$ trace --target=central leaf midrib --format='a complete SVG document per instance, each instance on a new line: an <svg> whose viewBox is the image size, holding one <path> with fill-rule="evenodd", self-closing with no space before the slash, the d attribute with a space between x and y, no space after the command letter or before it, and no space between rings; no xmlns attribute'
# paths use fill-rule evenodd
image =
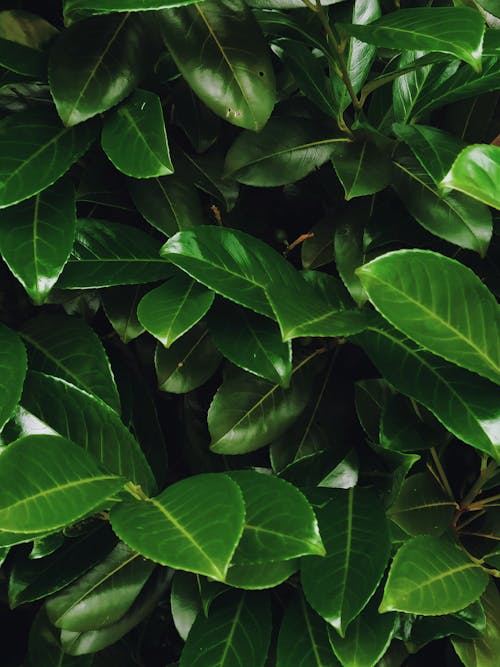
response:
<svg viewBox="0 0 500 667"><path fill-rule="evenodd" d="M470 339L465 336L449 322L439 317L435 311L431 310L422 303L418 301L409 294L395 286L395 284L388 282L377 276L371 276L373 279L386 287L390 291L396 292L399 295L404 297L413 304L420 308L428 317L440 323L454 333L457 337L465 342L481 356L493 370L500 373L500 366L497 366L493 360L486 354Z"/></svg>

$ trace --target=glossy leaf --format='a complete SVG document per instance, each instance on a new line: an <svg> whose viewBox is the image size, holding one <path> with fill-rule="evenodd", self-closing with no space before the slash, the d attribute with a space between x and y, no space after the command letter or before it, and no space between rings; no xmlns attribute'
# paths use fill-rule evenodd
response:
<svg viewBox="0 0 500 667"><path fill-rule="evenodd" d="M399 139L407 144L423 168L431 177L435 183L439 184L446 174L460 151L463 144L459 139L450 134L429 126L414 124L408 125L401 123L395 123L392 128Z"/></svg>
<svg viewBox="0 0 500 667"><path fill-rule="evenodd" d="M170 486L157 497L143 500L133 499L127 500L112 509L110 517L112 528L126 544L149 559L171 567L206 575L223 581L243 530L244 520L244 505L241 492L237 484L223 474L204 474L185 479ZM191 510L186 513L187 503Z"/></svg>
<svg viewBox="0 0 500 667"><path fill-rule="evenodd" d="M403 251L386 254L361 267L357 272L372 302L387 320L428 350L500 384L500 309L494 296L473 272L458 262L433 252L418 250Z"/></svg>
<svg viewBox="0 0 500 667"><path fill-rule="evenodd" d="M292 485L279 478L253 471L236 471L227 474L238 484L243 495L246 510L243 534L233 557L233 564L253 564L287 560L310 554L324 555L325 551L322 544L318 526L313 510L301 492Z"/></svg>
<svg viewBox="0 0 500 667"><path fill-rule="evenodd" d="M450 499L429 473L418 473L410 476L404 481L397 499L389 511L390 518L404 530L411 535L425 534L439 536L450 526L453 513L457 507L457 503Z"/></svg>
<svg viewBox="0 0 500 667"><path fill-rule="evenodd" d="M209 329L215 344L223 355L233 363L243 369L270 381L280 383L285 387L289 384L292 368L292 352L290 342L283 342L277 325L268 319L234 305L227 301L218 301L211 310L208 320ZM231 321L231 329L226 325Z"/></svg>
<svg viewBox="0 0 500 667"><path fill-rule="evenodd" d="M226 667L238 667L243 664L247 667L264 667L272 629L270 606L267 594L231 591L218 598L212 605L207 619L200 613L192 628L181 655L180 667L211 667L216 664Z"/></svg>
<svg viewBox="0 0 500 667"><path fill-rule="evenodd" d="M29 346L30 369L57 376L100 398L118 413L120 408L120 402L111 369L102 344L92 329L81 318L45 313L29 321L19 333Z"/></svg>
<svg viewBox="0 0 500 667"><path fill-rule="evenodd" d="M189 632L198 615L202 610L202 603L200 591L200 579L198 575L193 575L187 572L177 571L173 576L170 598L170 606L173 620L177 631L183 640L186 641Z"/></svg>
<svg viewBox="0 0 500 667"><path fill-rule="evenodd" d="M74 129L62 127L60 121L53 112L38 109L12 115L0 121L0 209L22 201L40 192L58 180L87 150L94 139L94 126L89 124Z"/></svg>
<svg viewBox="0 0 500 667"><path fill-rule="evenodd" d="M426 171L417 163L405 157L394 160L395 169L393 186L411 214L419 224L433 234L461 247L473 250L484 256L488 248L492 232L491 214L486 206L460 193L452 193L443 195Z"/></svg>
<svg viewBox="0 0 500 667"><path fill-rule="evenodd" d="M145 329L139 321L136 313L138 304L146 292L148 287L137 285L135 286L115 286L102 291L101 296L102 303L106 316L119 336L122 342L126 344L135 339L143 333Z"/></svg>
<svg viewBox="0 0 500 667"><path fill-rule="evenodd" d="M168 348L202 318L210 308L214 298L214 294L182 272L178 272L173 278L146 294L141 300L138 306L137 315L144 328Z"/></svg>
<svg viewBox="0 0 500 667"><path fill-rule="evenodd" d="M397 553L392 563L380 608L381 612L397 610L416 614L431 615L451 613L461 610L479 597L487 585L488 575L475 563L470 560L459 547L447 538L440 538L429 536L418 536L403 544Z"/></svg>
<svg viewBox="0 0 500 667"><path fill-rule="evenodd" d="M66 439L55 436L33 435L19 439L2 454L0 466L0 530L14 530L25 533L49 531L67 525L99 508L122 487L124 480L114 475L102 472L90 455Z"/></svg>
<svg viewBox="0 0 500 667"><path fill-rule="evenodd" d="M353 620L346 632L344 637L340 636L330 628L329 633L330 642L334 652L343 667L357 667L361 665L365 667L373 667L385 653L395 632L398 618L396 613L380 614L378 610L379 598L377 594L368 604L358 617Z"/></svg>
<svg viewBox="0 0 500 667"><path fill-rule="evenodd" d="M94 17L74 24L64 31L56 41L51 51L49 66L50 89L60 117L65 125L73 126L109 109L126 97L136 86L147 70L148 56L140 42L147 39L145 23L141 16L128 13ZM88 33L92 34L92 41L88 40Z"/></svg>
<svg viewBox="0 0 500 667"><path fill-rule="evenodd" d="M408 452L426 450L440 442L444 432L436 422L430 424L429 413L422 417L423 406L415 405L411 400L399 394L390 397L384 406L380 424L379 438L381 446L389 450Z"/></svg>
<svg viewBox="0 0 500 667"><path fill-rule="evenodd" d="M335 171L344 189L346 201L359 197L375 193L385 188L391 182L392 168L391 161L372 144L367 142L355 142L342 144L333 154L332 160Z"/></svg>
<svg viewBox="0 0 500 667"><path fill-rule="evenodd" d="M158 343L155 354L155 364L159 390L179 394L191 391L204 384L214 373L222 360L222 356L215 346L205 327L201 324L193 328L177 341L168 350Z"/></svg>
<svg viewBox="0 0 500 667"><path fill-rule="evenodd" d="M158 256L160 244L151 236L142 231L131 226L91 219L80 219L77 223L76 238L72 253L56 286L65 289L74 289L96 287L107 287L117 285L146 283L168 277L172 272L167 263Z"/></svg>
<svg viewBox="0 0 500 667"><path fill-rule="evenodd" d="M467 8L428 8L406 9L395 11L388 14L367 26L351 25L343 24L343 28L350 34L359 39L379 47L402 50L420 50L447 53L468 63L479 73L484 30L485 26L482 18L478 13Z"/></svg>
<svg viewBox="0 0 500 667"><path fill-rule="evenodd" d="M160 97L155 94L145 90L136 90L132 96L112 113L106 117L102 134L102 145L103 149L115 167L125 174L137 178L152 178L173 173L174 168L171 162Z"/></svg>
<svg viewBox="0 0 500 667"><path fill-rule="evenodd" d="M74 657L66 654L60 642L57 631L48 620L44 607L41 607L36 616L30 631L28 646L28 650L29 664L38 667L52 667L57 664L60 667L92 667L93 656L86 656Z"/></svg>
<svg viewBox="0 0 500 667"><path fill-rule="evenodd" d="M194 186L187 180L172 175L172 176L149 179L133 180L129 182L129 190L135 205L143 217L154 227L168 236L172 236L179 230L202 224L203 218L201 206L198 194Z"/></svg>
<svg viewBox="0 0 500 667"><path fill-rule="evenodd" d="M397 390L418 401L430 410L445 427L465 442L497 458L499 445L498 428L500 417L496 387L488 381L444 361L424 351L396 330L388 326L381 324L357 336L356 340L361 345L384 376Z"/></svg>
<svg viewBox="0 0 500 667"><path fill-rule="evenodd" d="M208 414L208 425L211 437L211 450L217 453L230 455L246 453L260 448L270 443L285 431L298 417L304 409L308 400L309 374L307 364L301 374L303 364L295 369L289 388L283 389L279 383L272 383L236 368L229 368L223 382L218 389L210 406Z"/></svg>
<svg viewBox="0 0 500 667"><path fill-rule="evenodd" d="M366 303L368 297L355 270L365 262L365 254L363 244L363 227L367 217L365 207L361 205L346 212L338 218L334 233L334 252L336 267L343 282L352 297L360 308Z"/></svg>
<svg viewBox="0 0 500 667"><path fill-rule="evenodd" d="M57 280L71 252L76 232L76 212L74 191L69 181L62 180L32 198L3 211L0 217L0 252L12 272L16 276L35 303L42 303Z"/></svg>
<svg viewBox="0 0 500 667"><path fill-rule="evenodd" d="M433 66L430 64L420 67L416 67L396 78L393 83L392 92L392 112L396 121L404 127L414 114L414 110L426 85L427 79L432 80ZM399 67L404 68L411 67L419 58L424 57L425 51L404 51L399 60ZM468 72L471 72L470 68L467 68Z"/></svg>
<svg viewBox="0 0 500 667"><path fill-rule="evenodd" d="M497 185L500 178L500 146L474 145L462 150L452 165L450 171L444 175L440 185L458 190L496 209L500 209L500 199Z"/></svg>
<svg viewBox="0 0 500 667"><path fill-rule="evenodd" d="M387 523L382 505L371 490L357 487L349 490L331 490L331 500L317 514L321 533L327 552L326 558L309 557L302 560L301 577L304 594L311 605L341 636L345 636L346 629L364 607L377 588L389 559L390 541Z"/></svg>
<svg viewBox="0 0 500 667"><path fill-rule="evenodd" d="M325 139L325 131L315 123L306 119L275 117L268 122L262 131L257 134L245 132L238 137L231 147L226 157L225 170L227 176L247 185L264 187L285 185L301 179L328 160L332 155L338 143L347 141L345 137L339 134Z"/></svg>
<svg viewBox="0 0 500 667"><path fill-rule="evenodd" d="M275 100L275 87L274 74L267 46L259 27L251 12L241 0L205 0L204 3L161 12L161 30L163 38L179 69L192 89L211 110L229 122L254 131L261 130L272 112ZM198 49L203 43L203 50Z"/></svg>
<svg viewBox="0 0 500 667"><path fill-rule="evenodd" d="M127 612L154 569L154 563L143 558L123 544L119 542L105 558L76 581L49 599L45 605L48 617L56 627L75 632L82 632L99 628L116 622Z"/></svg>
<svg viewBox="0 0 500 667"><path fill-rule="evenodd" d="M27 368L27 364L26 351L20 339L13 331L1 324L0 325L0 432L11 415L20 399Z"/></svg>
<svg viewBox="0 0 500 667"><path fill-rule="evenodd" d="M261 590L278 586L287 580L299 570L299 559L291 559L290 560L271 562L266 562L264 568L261 563L253 564L246 563L242 564L238 563L231 563L225 581L226 584L234 588L238 588L246 590Z"/></svg>
<svg viewBox="0 0 500 667"><path fill-rule="evenodd" d="M27 433L29 434L31 415L35 416L55 432L82 447L107 470L138 484L148 493L156 490L155 482L150 468L137 442L124 425L115 411L98 398L93 396L62 379L30 371L26 380L20 404L29 412L25 416Z"/></svg>
<svg viewBox="0 0 500 667"><path fill-rule="evenodd" d="M481 599L486 614L487 624L485 631L480 637L472 640L465 640L456 638L452 638L452 643L455 650L461 660L466 667L494 667L500 648L500 595L493 582L491 581Z"/></svg>
<svg viewBox="0 0 500 667"><path fill-rule="evenodd" d="M48 44L58 33L57 29L42 17L22 10L10 9L0 12L0 65L21 75L43 80L46 75L47 67L47 56L45 51Z"/></svg>
<svg viewBox="0 0 500 667"><path fill-rule="evenodd" d="M63 0L65 17L77 19L90 14L106 14L116 12L128 12L154 10L180 6L189 4L194 0Z"/></svg>
<svg viewBox="0 0 500 667"><path fill-rule="evenodd" d="M288 667L292 665L299 665L303 667L338 667L339 663L332 651L328 638L327 626L323 619L310 607L301 593L296 593L287 605L279 631L276 663L277 667Z"/></svg>
<svg viewBox="0 0 500 667"><path fill-rule="evenodd" d="M9 581L9 603L12 609L25 602L31 602L55 593L71 583L106 557L113 547L116 541L111 531L102 528L94 530L80 538L67 539L63 546L48 556L33 561L26 558L19 558L14 563Z"/></svg>

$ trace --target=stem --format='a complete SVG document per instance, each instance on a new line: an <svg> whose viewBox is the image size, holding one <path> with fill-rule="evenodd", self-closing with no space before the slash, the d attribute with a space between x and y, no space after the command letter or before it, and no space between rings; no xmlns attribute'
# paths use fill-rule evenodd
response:
<svg viewBox="0 0 500 667"><path fill-rule="evenodd" d="M138 500L149 501L149 497L145 494L140 485L137 485L130 481L124 485L124 489L128 492L135 498Z"/></svg>
<svg viewBox="0 0 500 667"><path fill-rule="evenodd" d="M495 473L497 469L497 465L495 461L492 461L486 465L484 458L481 465L481 470L479 475L475 482L460 504L462 508L467 509L481 492L484 485Z"/></svg>
<svg viewBox="0 0 500 667"><path fill-rule="evenodd" d="M430 452L432 457L438 473L442 484L445 490L449 496L451 500L455 502L455 498L449 482L436 450L435 447L431 447Z"/></svg>

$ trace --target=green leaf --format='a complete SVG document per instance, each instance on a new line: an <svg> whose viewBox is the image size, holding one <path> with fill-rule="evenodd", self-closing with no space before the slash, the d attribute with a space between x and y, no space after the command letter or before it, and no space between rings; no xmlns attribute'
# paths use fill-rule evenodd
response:
<svg viewBox="0 0 500 667"><path fill-rule="evenodd" d="M323 54L319 57L312 52L304 43L290 39L283 39L278 43L283 50L283 59L303 93L322 111L326 114L336 118L339 112L338 106L333 96L331 83L325 74L325 64L322 60Z"/></svg>
<svg viewBox="0 0 500 667"><path fill-rule="evenodd" d="M33 560L19 557L14 563L9 580L9 604L12 609L27 602L32 602L45 597L62 589L104 559L113 547L116 541L112 532L105 528L100 528L89 533L80 538L69 539L54 553L39 559Z"/></svg>
<svg viewBox="0 0 500 667"><path fill-rule="evenodd" d="M380 614L378 610L379 596L375 595L358 617L353 620L343 637L329 628L329 638L333 650L343 667L357 667L361 665L365 667L373 667L384 655L395 632L398 617L396 613Z"/></svg>
<svg viewBox="0 0 500 667"><path fill-rule="evenodd" d="M494 296L474 273L462 264L443 255L424 250L413 249L387 253L358 269L357 273L372 302L386 319L429 351L488 378L500 384L500 309Z"/></svg>
<svg viewBox="0 0 500 667"><path fill-rule="evenodd" d="M95 17L74 24L62 32L52 48L49 63L49 77L51 92L59 115L65 125L70 126L76 125L114 106L132 92L146 72L150 57L148 50L143 47L144 43L148 43L146 24L142 16L127 13L121 14L113 14ZM87 39L90 33L93 40Z"/></svg>
<svg viewBox="0 0 500 667"><path fill-rule="evenodd" d="M116 168L127 175L137 178L152 178L173 173L174 168L171 162L160 97L155 94L145 90L136 90L130 98L110 114L106 116L102 133L102 148Z"/></svg>
<svg viewBox="0 0 500 667"><path fill-rule="evenodd" d="M52 111L39 109L15 114L0 121L0 209L10 206L39 193L57 180L87 151L95 136L94 125L89 124L74 129L62 127L58 118Z"/></svg>
<svg viewBox="0 0 500 667"><path fill-rule="evenodd" d="M119 336L123 343L127 344L142 334L145 330L137 318L136 312L138 304L146 292L148 287L139 286L115 286L101 291L101 300L106 316Z"/></svg>
<svg viewBox="0 0 500 667"><path fill-rule="evenodd" d="M233 363L243 369L270 381L286 387L290 380L292 368L292 356L291 343L282 341L279 329L275 323L268 319L247 310L234 305L230 302L219 300L211 310L208 319L209 329L215 344L222 354ZM226 326L231 321L231 327Z"/></svg>
<svg viewBox="0 0 500 667"><path fill-rule="evenodd" d="M497 187L500 180L500 146L482 144L470 146L462 150L452 165L448 173L444 174L441 182L441 186L458 190L496 209L500 209L500 198Z"/></svg>
<svg viewBox="0 0 500 667"><path fill-rule="evenodd" d="M20 399L27 368L27 364L26 351L19 337L12 331L0 323L0 432L11 416Z"/></svg>
<svg viewBox="0 0 500 667"><path fill-rule="evenodd" d="M368 315L359 311L340 311L329 304L312 286L307 284L301 274L277 252L261 241L240 231L209 226L181 232L167 242L161 250L161 255L203 284L225 297L258 313L278 320L284 341L303 336L334 336L347 335L364 329ZM303 295L300 301L290 298L290 293Z"/></svg>
<svg viewBox="0 0 500 667"><path fill-rule="evenodd" d="M308 232L314 236L305 239L301 246L301 253L302 265L305 270L313 270L329 264L334 261L332 232L334 228L333 220L329 217L325 217L313 226Z"/></svg>
<svg viewBox="0 0 500 667"><path fill-rule="evenodd" d="M415 124L408 125L401 123L394 123L392 128L398 139L405 142L409 147L423 168L436 184L440 184L464 144L456 137L433 127Z"/></svg>
<svg viewBox="0 0 500 667"><path fill-rule="evenodd" d="M460 659L466 667L494 667L497 660L500 649L500 595L497 590L493 581L491 581L481 599L486 615L487 621L487 625L485 630L480 637L472 640L468 640L452 638L452 643L454 648Z"/></svg>
<svg viewBox="0 0 500 667"><path fill-rule="evenodd" d="M364 226L367 221L367 210L363 203L352 205L343 215L337 219L334 235L334 254L337 270L344 284L357 305L361 307L365 304L368 298L359 278L354 271L365 262L365 255L363 241Z"/></svg>
<svg viewBox="0 0 500 667"><path fill-rule="evenodd" d="M425 90L427 79L432 80L432 74L436 69L430 64L419 67L415 67L411 70L394 79L392 90L392 112L396 121L404 125L413 117L415 106L418 105L420 97ZM413 66L420 58L425 57L425 51L407 51L402 53L398 64L401 69ZM469 75L471 72L470 68L464 67Z"/></svg>
<svg viewBox="0 0 500 667"><path fill-rule="evenodd" d="M175 89L173 97L173 113L172 122L181 128L189 140L196 153L203 153L209 149L216 142L220 135L222 126L221 119L212 112L194 93L191 88L182 80Z"/></svg>
<svg viewBox="0 0 500 667"><path fill-rule="evenodd" d="M210 308L214 299L214 294L182 272L177 272L170 280L149 292L141 299L137 311L137 317L147 331L160 341L166 348L170 347L173 343L196 324L206 313Z"/></svg>
<svg viewBox="0 0 500 667"><path fill-rule="evenodd" d="M17 440L2 453L0 464L0 530L10 531L14 530L24 533L50 531L69 524L99 508L123 486L123 479L101 471L91 456L65 438L43 435L31 435Z"/></svg>
<svg viewBox="0 0 500 667"><path fill-rule="evenodd" d="M243 495L246 511L243 534L234 554L232 563L237 565L267 563L291 559L310 554L323 556L325 552L321 539L316 518L309 503L299 490L286 481L270 475L253 471L236 471L227 474L238 484Z"/></svg>
<svg viewBox="0 0 500 667"><path fill-rule="evenodd" d="M192 628L181 655L180 667L212 667L216 665L227 667L264 667L271 635L272 624L269 599L266 593L230 591L215 600L211 607L207 619L200 613Z"/></svg>
<svg viewBox="0 0 500 667"><path fill-rule="evenodd" d="M357 416L362 427L369 439L373 443L377 443L379 438L380 426L382 416L390 397L395 393L393 388L384 378L372 379L356 382L355 387L355 404Z"/></svg>
<svg viewBox="0 0 500 667"><path fill-rule="evenodd" d="M428 413L422 419L422 406L415 405L412 401L400 394L396 394L388 399L384 407L380 424L379 440L381 446L388 450L403 452L409 452L425 450L437 445L442 438L446 438L445 432L436 421L429 423L432 418Z"/></svg>
<svg viewBox="0 0 500 667"><path fill-rule="evenodd" d="M153 613L160 601L165 599L165 594L171 578L172 574L168 569L160 568L154 572L128 611L116 622L98 629L84 632L74 632L67 630L61 630L61 643L65 653L74 656L79 656L97 652L117 642L128 632Z"/></svg>
<svg viewBox="0 0 500 667"><path fill-rule="evenodd" d="M397 390L421 403L431 411L444 426L460 439L495 458L499 457L498 449L500 442L498 427L500 420L500 408L498 404L498 388L486 380L446 362L424 351L398 331L380 322L355 338L384 376Z"/></svg>
<svg viewBox="0 0 500 667"><path fill-rule="evenodd" d="M200 576L181 571L177 571L174 575L172 582L170 598L170 604L173 622L177 631L183 640L185 641L198 614L202 611L201 588Z"/></svg>
<svg viewBox="0 0 500 667"><path fill-rule="evenodd" d="M247 453L267 445L288 429L293 424L304 409L309 399L309 357L295 367L289 388L283 389L279 382L274 384L236 368L229 368L223 382L217 391L208 411L208 425L211 437L211 450L219 454L233 455Z"/></svg>
<svg viewBox="0 0 500 667"><path fill-rule="evenodd" d="M327 552L326 558L309 557L302 559L301 578L305 596L314 609L344 637L348 626L364 607L378 586L388 561L390 552L390 540L387 522L382 504L373 491L357 487L349 490L331 490L331 500L317 512L320 530Z"/></svg>
<svg viewBox="0 0 500 667"><path fill-rule="evenodd" d="M41 607L36 616L30 630L28 645L28 652L29 664L34 667L54 667L55 664L59 667L92 667L93 656L82 656L76 658L65 653L56 630L49 621L46 614L45 608Z"/></svg>
<svg viewBox="0 0 500 667"><path fill-rule="evenodd" d="M463 248L474 250L482 256L486 254L492 233L491 213L486 206L460 193L443 194L425 170L415 161L405 156L394 161L395 170L393 186L411 214L419 224L433 234Z"/></svg>
<svg viewBox="0 0 500 667"><path fill-rule="evenodd" d="M148 493L156 491L156 485L150 468L137 442L121 421L117 413L97 397L92 396L62 379L30 371L26 380L21 401L22 406L31 414L25 416L29 433L30 416L34 415L56 433L83 447L97 461L107 470L139 484Z"/></svg>
<svg viewBox="0 0 500 667"><path fill-rule="evenodd" d="M481 71L482 40L485 28L484 21L480 14L468 8L427 7L423 8L396 10L366 26L342 24L342 28L360 40L386 49L413 50L447 53L470 64L477 72Z"/></svg>
<svg viewBox="0 0 500 667"><path fill-rule="evenodd" d="M34 197L7 209L0 216L0 252L12 272L21 283L35 303L39 304L43 302L58 278L71 252L76 232L76 211L74 190L70 182L63 179Z"/></svg>
<svg viewBox="0 0 500 667"><path fill-rule="evenodd" d="M214 373L222 360L222 356L215 346L205 327L200 323L176 341L168 350L158 343L155 354L155 364L159 390L179 394L188 392L204 384Z"/></svg>
<svg viewBox="0 0 500 667"><path fill-rule="evenodd" d="M294 664L303 667L339 667L339 663L333 653L328 639L327 626L321 617L316 614L307 603L301 592L294 594L292 600L288 601L280 628L278 639L276 667L289 667Z"/></svg>
<svg viewBox="0 0 500 667"><path fill-rule="evenodd" d="M390 160L377 149L372 143L364 142L355 142L342 145L333 153L332 161L335 171L344 189L346 201L359 197L375 193L383 189L391 182L392 168Z"/></svg>
<svg viewBox="0 0 500 667"><path fill-rule="evenodd" d="M394 610L426 615L435 615L457 612L477 599L484 590L488 582L488 575L475 563L470 560L459 547L447 538L441 538L430 536L417 536L405 543L398 551L392 563L380 608L381 613Z"/></svg>
<svg viewBox="0 0 500 667"><path fill-rule="evenodd" d="M176 174L172 176L148 179L134 180L129 181L129 190L134 203L141 215L154 227L168 236L174 235L177 231L198 225L203 224L203 215L199 196L195 188L188 179L179 178Z"/></svg>
<svg viewBox="0 0 500 667"><path fill-rule="evenodd" d="M79 219L77 223L77 233L72 253L56 285L62 289L73 289L103 287L128 284L141 284L169 277L172 272L171 267L159 257L160 243L142 230L126 225L91 219Z"/></svg>
<svg viewBox="0 0 500 667"><path fill-rule="evenodd" d="M257 134L250 132L243 132L234 142L226 156L225 169L226 176L246 185L265 187L285 185L301 179L330 159L338 143L348 141L345 136L339 134L325 138L325 130L309 119L288 117L275 117L268 122L262 131Z"/></svg>
<svg viewBox="0 0 500 667"><path fill-rule="evenodd" d="M245 511L242 495L238 485L225 475L210 473L187 478L170 486L158 496L142 500L129 499L112 508L110 516L112 528L125 543L149 559L164 565L205 575L223 581L230 562L243 531ZM186 513L187 503L190 509Z"/></svg>
<svg viewBox="0 0 500 667"><path fill-rule="evenodd" d="M191 88L213 112L235 125L256 131L263 129L273 109L275 100L275 80L268 47L257 22L250 10L241 0L206 0L202 3L160 12L159 21L163 38L180 71Z"/></svg>
<svg viewBox="0 0 500 667"><path fill-rule="evenodd" d="M412 536L423 534L428 535L439 536L444 533L446 529L450 527L454 509L458 508L457 503L450 499L429 472L415 474L406 478L402 485L401 489L396 501L389 510L388 516L405 531Z"/></svg>
<svg viewBox="0 0 500 667"><path fill-rule="evenodd" d="M482 72L478 74L465 65L458 68L456 62L433 66L427 79L414 102L412 116L422 116L431 110L454 102L459 100L477 96L487 92L497 90L500 84L499 57L487 57L482 60Z"/></svg>
<svg viewBox="0 0 500 667"><path fill-rule="evenodd" d="M50 621L59 628L76 632L83 632L109 625L119 620L129 609L154 569L155 564L143 558L120 541L107 556L76 581L49 599L45 606Z"/></svg>
<svg viewBox="0 0 500 667"><path fill-rule="evenodd" d="M226 584L234 588L238 588L246 590L261 590L269 588L273 588L283 583L299 570L299 559L291 559L284 561L270 562L254 564L244 563L231 563L225 581Z"/></svg>
<svg viewBox="0 0 500 667"><path fill-rule="evenodd" d="M19 74L41 80L45 80L47 69L47 57L44 49L59 31L43 18L25 11L13 9L0 12L0 62L1 66Z"/></svg>
<svg viewBox="0 0 500 667"><path fill-rule="evenodd" d="M106 14L116 12L129 12L161 9L181 6L189 4L194 0L64 0L63 4L65 17L72 19L77 19L92 14Z"/></svg>
<svg viewBox="0 0 500 667"><path fill-rule="evenodd" d="M120 401L110 366L103 347L97 335L81 318L45 313L26 323L19 333L29 346L30 369L57 376L98 397L116 411L120 411Z"/></svg>

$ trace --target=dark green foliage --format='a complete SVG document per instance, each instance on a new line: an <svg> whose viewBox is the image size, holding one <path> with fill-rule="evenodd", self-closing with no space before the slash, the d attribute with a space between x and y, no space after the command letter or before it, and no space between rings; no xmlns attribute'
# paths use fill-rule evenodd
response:
<svg viewBox="0 0 500 667"><path fill-rule="evenodd" d="M500 216L500 14L497 0L200 0L17 0L0 6L0 602L2 667L404 667L426 664L497 667L500 650L500 309Z"/></svg>

